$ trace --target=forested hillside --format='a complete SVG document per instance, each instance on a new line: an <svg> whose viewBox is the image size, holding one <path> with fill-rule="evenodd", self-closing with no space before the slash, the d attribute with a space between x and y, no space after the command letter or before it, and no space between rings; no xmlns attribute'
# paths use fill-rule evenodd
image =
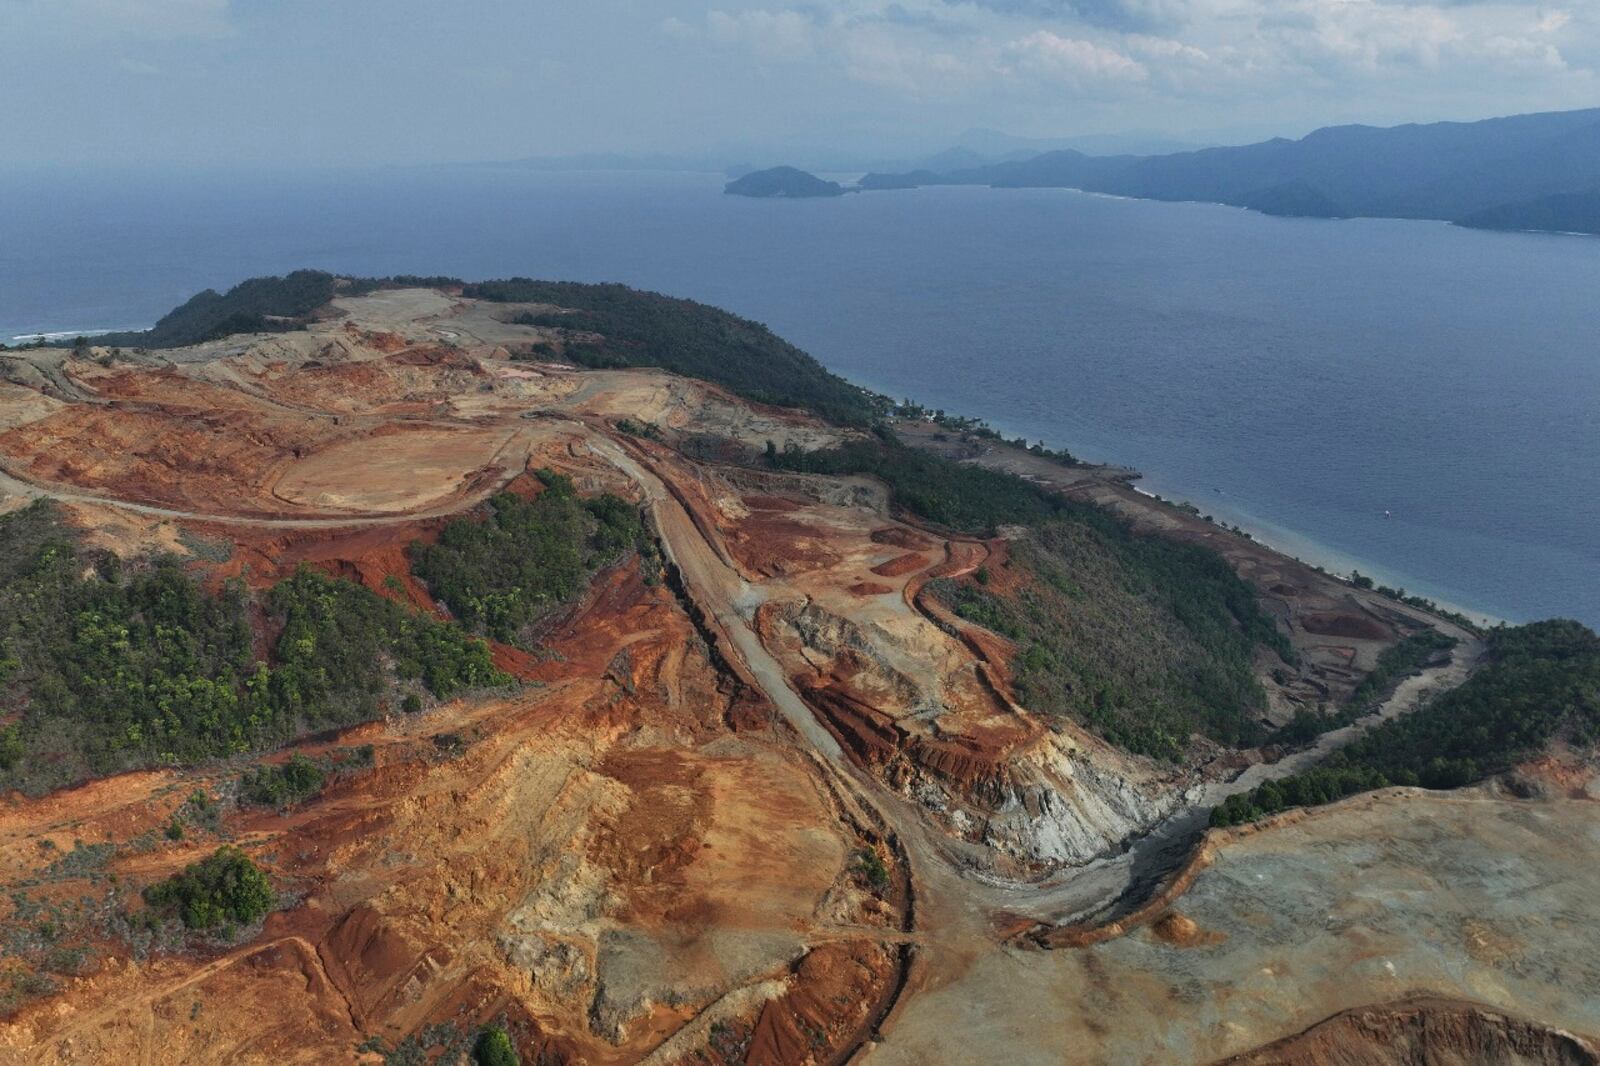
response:
<svg viewBox="0 0 1600 1066"><path fill-rule="evenodd" d="M829 372L816 360L757 323L707 305L613 284L587 284L515 278L467 285L463 295L498 302L547 304L550 312L528 316L528 324L558 329L576 341L566 346L567 357L589 367L651 366L722 385L740 395L760 402L805 409L845 424L866 424L883 413L883 399Z"/></svg>
<svg viewBox="0 0 1600 1066"><path fill-rule="evenodd" d="M247 279L222 293L208 288L161 317L150 330L107 333L94 338L96 344L122 347L171 348L197 344L237 334L286 331L302 328L312 315L337 295L356 295L386 287L455 285L458 280L440 277L342 278L324 271L307 269L283 275Z"/></svg>
<svg viewBox="0 0 1600 1066"><path fill-rule="evenodd" d="M318 270L299 270L282 277L262 277L247 280L222 293L207 288L163 316L151 329L107 334L96 338L96 343L114 346L168 348L200 343L239 333L279 331L296 328L313 312L329 302L336 293L336 277Z"/></svg>
<svg viewBox="0 0 1600 1066"><path fill-rule="evenodd" d="M506 642L523 642L526 628L545 612L573 597L593 571L644 540L644 528L638 508L611 494L580 501L569 478L546 470L539 473L545 490L531 502L505 492L492 499L487 519L458 518L447 524L436 543L412 546L414 571L467 629Z"/></svg>
<svg viewBox="0 0 1600 1066"><path fill-rule="evenodd" d="M525 316L525 323L561 331L566 357L585 367L656 367L719 384L750 400L807 410L844 424L865 425L882 416L888 401L827 371L819 362L759 324L708 305L614 284L590 284L514 278L466 284L448 277L343 278L318 270L300 270L282 277L251 278L221 294L208 289L162 317L151 330L109 334L94 338L97 344L125 347L168 348L200 343L239 333L283 331L303 328L311 316L336 296L361 294L387 288L415 286L461 288L465 296L490 301L549 305L550 311Z"/></svg>
<svg viewBox="0 0 1600 1066"><path fill-rule="evenodd" d="M1543 231L1600 235L1600 187L1586 191L1556 194L1531 200L1497 206L1478 211L1458 220L1460 225L1482 229Z"/></svg>
<svg viewBox="0 0 1600 1066"><path fill-rule="evenodd" d="M0 787L37 791L136 766L185 763L276 746L306 731L351 724L416 702L421 694L442 698L509 680L492 666L486 645L455 627L423 617L356 585L306 570L272 588L258 603L274 638L265 661L256 657L250 595L238 582L209 594L173 559L125 563L109 553L82 551L48 502L0 517L0 744Z"/></svg>
<svg viewBox="0 0 1600 1066"><path fill-rule="evenodd" d="M1213 825L1226 825L1252 820L1289 807L1327 803L1358 792L1397 784L1452 789L1505 769L1558 738L1586 747L1600 741L1600 637L1576 621L1552 620L1493 631L1489 639L1489 660L1469 680L1406 716L1386 722L1314 768L1230 798L1213 812Z"/></svg>
<svg viewBox="0 0 1600 1066"><path fill-rule="evenodd" d="M958 463L879 437L827 452L772 451L766 461L779 469L836 474L871 474L889 484L896 504L923 520L967 533L992 534L1000 525L1026 525L1030 535L1013 543L1008 579L983 571L964 579L935 581L931 590L959 614L1016 642L1019 654L1012 666L1025 703L1033 710L1070 716L1129 750L1165 758L1178 758L1195 732L1234 746L1258 743L1264 695L1253 675L1253 649L1262 644L1286 662L1294 658L1287 640L1259 606L1255 593L1214 551L1135 533L1104 509L1075 503L1013 475Z"/></svg>

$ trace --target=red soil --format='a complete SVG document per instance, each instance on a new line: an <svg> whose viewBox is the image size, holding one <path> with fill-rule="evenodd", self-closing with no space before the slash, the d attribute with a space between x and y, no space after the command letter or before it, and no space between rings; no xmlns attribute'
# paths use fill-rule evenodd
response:
<svg viewBox="0 0 1600 1066"><path fill-rule="evenodd" d="M826 1052L840 1046L864 1022L881 994L881 986L891 980L898 963L895 953L877 941L854 940L820 946L809 953L796 966L794 990L764 1007L758 1018L745 1062L753 1066L784 1066L788 1064L836 1061Z"/></svg>
<svg viewBox="0 0 1600 1066"><path fill-rule="evenodd" d="M889 577L899 577L922 569L926 564L926 559L921 554L911 553L890 560L873 567L871 572L880 576Z"/></svg>

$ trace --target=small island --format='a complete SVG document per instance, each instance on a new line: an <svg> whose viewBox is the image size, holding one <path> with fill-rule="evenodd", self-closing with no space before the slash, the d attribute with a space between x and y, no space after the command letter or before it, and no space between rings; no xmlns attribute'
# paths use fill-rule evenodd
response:
<svg viewBox="0 0 1600 1066"><path fill-rule="evenodd" d="M846 190L839 183L822 179L810 173L791 166L779 166L750 173L728 183L724 190L726 194L762 198L804 198L841 196Z"/></svg>

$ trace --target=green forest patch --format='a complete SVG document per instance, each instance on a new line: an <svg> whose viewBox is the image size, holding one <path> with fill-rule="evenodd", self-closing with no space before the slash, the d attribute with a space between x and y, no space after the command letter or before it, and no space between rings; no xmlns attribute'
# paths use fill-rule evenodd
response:
<svg viewBox="0 0 1600 1066"><path fill-rule="evenodd" d="M446 525L436 543L412 545L412 568L466 629L506 643L526 644L527 629L554 608L570 600L587 582L590 575L646 539L639 508L611 494L581 500L568 477L541 469L542 492L530 502L508 492L492 497L486 519L458 518Z"/></svg>
<svg viewBox="0 0 1600 1066"><path fill-rule="evenodd" d="M487 646L456 627L420 616L357 585L305 569L256 598L234 581L215 594L208 592L173 558L126 563L107 552L83 552L57 518L54 505L42 501L0 518L0 728L0 786L38 792L98 775L151 765L180 765L277 746L304 733L369 720L419 690L441 699L511 680L493 667ZM251 605L259 605L273 639L266 659L256 658Z"/></svg>
<svg viewBox="0 0 1600 1066"><path fill-rule="evenodd" d="M1254 820L1290 807L1324 804L1358 792L1399 784L1439 789L1459 787L1505 769L1559 738L1584 747L1600 742L1600 637L1576 621L1550 620L1490 631L1485 664L1460 686L1436 697L1416 711L1382 724L1311 769L1229 798L1212 812L1212 825L1223 826Z"/></svg>

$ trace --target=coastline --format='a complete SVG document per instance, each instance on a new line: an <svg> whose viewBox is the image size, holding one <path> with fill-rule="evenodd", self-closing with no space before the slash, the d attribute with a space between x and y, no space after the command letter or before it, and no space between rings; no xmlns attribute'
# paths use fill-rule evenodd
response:
<svg viewBox="0 0 1600 1066"><path fill-rule="evenodd" d="M1182 496L1160 494L1130 481L1129 486L1137 494L1171 505L1194 507L1219 519L1217 527L1224 530L1242 529L1257 543L1288 558L1325 571L1331 576L1345 581L1354 570L1374 579L1376 583L1432 600L1439 608L1462 615L1485 627L1515 623L1511 620L1432 591L1425 584L1394 571L1380 561L1360 558L1320 542L1307 533L1263 519L1246 510L1227 503L1219 505L1213 500L1209 510Z"/></svg>
<svg viewBox="0 0 1600 1066"><path fill-rule="evenodd" d="M164 188L118 255L79 265L49 261L48 231L33 220L63 195L24 196L16 243L5 254L23 284L0 316L10 334L72 331L61 322L150 323L196 290L312 262L346 273L383 274L429 262L470 277L524 275L617 281L722 306L765 324L850 379L953 411L992 414L995 425L1145 470L1147 490L1213 507L1213 484L1235 494L1234 502L1301 536L1287 539L1263 522L1226 516L1292 553L1349 572L1342 559L1421 593L1517 620L1557 614L1600 625L1600 586L1586 578L1600 559L1589 535L1600 513L1583 475L1600 459L1582 402L1596 384L1591 339L1600 321L1585 288L1597 265L1594 244L1503 233L1488 241L1446 224L1370 219L1335 227L1290 223L1245 211L1060 190L928 189L941 195L850 199L822 211L766 208L753 232L748 204L720 195L721 175L614 175L610 178L448 168L427 180L375 181L372 199L329 217L341 179L291 182L292 217L262 217L248 181L217 192L257 247L220 254L173 200L213 193L209 186ZM64 203L96 227L127 221L126 200L79 190ZM660 240L641 243L627 225L596 239L593 227L606 217L655 218ZM465 202L547 204L540 212L466 211L447 206L454 189ZM1516 361L1504 358L1536 322L1545 343ZM395 226L431 203L449 227ZM1397 509L1394 523L1378 525L1384 506ZM1385 464L1380 448L1406 460Z"/></svg>
<svg viewBox="0 0 1600 1066"><path fill-rule="evenodd" d="M914 446L934 451L954 459L1000 469L1053 488L1072 498L1099 504L1141 524L1210 542L1219 551L1231 540L1245 555L1269 556L1316 573L1351 594L1364 597L1378 594L1349 583L1352 570L1374 579L1375 583L1431 600L1440 611L1456 613L1487 628L1509 620L1482 609L1461 604L1458 600L1433 594L1383 566L1342 553L1298 531L1270 523L1232 505L1202 507L1180 494L1186 490L1169 488L1164 494L1139 483L1148 481L1144 472L1120 465L1086 462L1073 467L1018 447L1006 441L960 441L959 434L922 420L899 420L894 427Z"/></svg>
<svg viewBox="0 0 1600 1066"><path fill-rule="evenodd" d="M1163 492L1150 487L1148 472L1114 462L1085 460L1081 470L1094 470L1101 479L1119 481L1137 495L1181 510L1192 507L1197 515L1212 515L1217 530L1227 532L1243 531L1253 541L1287 559L1321 570L1343 582L1355 570L1383 585L1431 600L1441 609L1459 614L1482 626L1514 624L1514 620L1465 603L1451 595L1432 590L1425 581L1402 574L1380 560L1356 556L1326 544L1308 532L1268 520L1234 504L1231 497L1199 497L1203 504L1190 496L1195 491L1181 485L1163 486ZM48 344L79 337L91 338L148 327L131 327L127 330L114 328L26 332L12 336L8 344L15 348L42 339ZM1137 198L1073 190L1091 196L1133 200ZM893 393L867 384L860 386L888 397ZM1003 433L996 423L978 421ZM1019 449L1019 454L1032 458L1039 458ZM1014 447L1003 440L996 447Z"/></svg>
<svg viewBox="0 0 1600 1066"><path fill-rule="evenodd" d="M1425 579L1402 572L1377 557L1356 554L1329 545L1304 528L1270 520L1236 504L1233 496L1162 480L1161 474L1125 463L1116 456L1116 441L1099 438L1079 452L1080 441L1043 438L1036 426L1027 433L1000 419L951 412L951 417L972 419L974 426L985 426L1000 435L994 446L1008 448L1031 460L1042 458L1012 444L1015 440L1036 440L1049 449L1065 449L1087 468L1124 482L1128 490L1144 498L1182 510L1193 507L1196 515L1211 515L1218 532L1242 531L1258 544L1289 560L1321 571L1335 579L1346 583L1354 570L1384 586L1432 601L1441 610L1456 613L1486 628L1501 624L1514 625L1550 615L1536 613L1519 619L1468 603L1469 597L1438 589ZM866 389L888 397L907 394L906 389L868 382L848 369L829 365L829 369ZM1045 457L1044 461L1059 470L1066 468ZM1388 222L1409 220L1361 219L1356 221ZM934 431L954 432L947 428L929 424ZM1085 196L1114 196L1110 194L1082 192ZM907 420L897 419L897 426L912 424Z"/></svg>
<svg viewBox="0 0 1600 1066"><path fill-rule="evenodd" d="M118 327L74 330L32 331L13 334L3 343L13 346L31 344L41 340L47 344L82 337L89 339L122 332L141 332L151 327L145 326L122 328Z"/></svg>

